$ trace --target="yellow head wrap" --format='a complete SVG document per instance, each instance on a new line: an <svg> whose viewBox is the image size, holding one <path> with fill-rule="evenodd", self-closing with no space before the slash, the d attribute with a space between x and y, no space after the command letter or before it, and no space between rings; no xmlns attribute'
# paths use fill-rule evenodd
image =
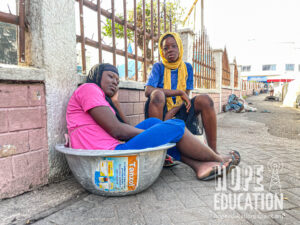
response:
<svg viewBox="0 0 300 225"><path fill-rule="evenodd" d="M159 49L160 55L162 59L162 62L165 68L164 71L164 89L171 89L171 70L179 68L178 69L178 76L177 89L181 90L186 91L186 82L188 73L187 72L186 64L182 61L183 51L183 46L182 41L178 33L171 32L167 32L162 35L161 36L159 40ZM163 54L163 51L161 47L163 38L170 33L174 38L177 44L179 51L179 56L176 62L170 63L166 59ZM168 110L169 110L177 106L181 105L183 101L180 96L176 96L176 103L173 102L172 97L168 97L167 100L167 106Z"/></svg>

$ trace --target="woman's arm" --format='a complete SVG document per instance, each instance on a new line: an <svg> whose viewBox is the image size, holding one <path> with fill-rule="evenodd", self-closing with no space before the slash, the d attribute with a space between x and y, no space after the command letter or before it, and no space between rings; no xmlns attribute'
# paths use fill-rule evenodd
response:
<svg viewBox="0 0 300 225"><path fill-rule="evenodd" d="M153 67L149 76L149 78L146 85L145 94L146 97L150 97L151 93L155 90L157 89L162 91L165 95L167 97L180 96L182 95L182 91L178 90L169 90L161 88L158 88L159 84L163 78L163 67L161 63L155 63L153 66Z"/></svg>
<svg viewBox="0 0 300 225"><path fill-rule="evenodd" d="M185 91L187 92L180 90L172 90L160 88L155 88L151 86L146 86L145 92L145 96L148 97L150 97L151 93L155 90L157 89L162 91L165 95L167 97L180 96L185 103L186 101L186 105L187 111L188 112L191 106L191 102L187 93L189 93L189 90Z"/></svg>
<svg viewBox="0 0 300 225"><path fill-rule="evenodd" d="M144 131L127 124L123 123L120 122L108 106L99 106L94 108L93 108L88 111L89 113L96 122L107 132L112 136L117 139L126 141L137 135L142 132Z"/></svg>
<svg viewBox="0 0 300 225"><path fill-rule="evenodd" d="M146 86L145 92L145 96L147 97L151 97L150 96L153 91L157 89L162 91L165 95L167 97L180 96L184 95L184 91L180 90L172 90L160 88L156 88L151 86Z"/></svg>
<svg viewBox="0 0 300 225"><path fill-rule="evenodd" d="M128 124L128 122L125 115L121 109L120 104L118 100L118 90L115 95L112 97L111 98L112 101L118 111L120 116L124 122Z"/></svg>

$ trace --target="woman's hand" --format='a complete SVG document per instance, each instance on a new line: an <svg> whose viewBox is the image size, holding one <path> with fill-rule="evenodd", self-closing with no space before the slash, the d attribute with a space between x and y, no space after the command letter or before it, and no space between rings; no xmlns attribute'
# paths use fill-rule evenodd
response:
<svg viewBox="0 0 300 225"><path fill-rule="evenodd" d="M117 89L117 90L113 96L112 95L111 99L114 105L118 111L120 116L124 122L124 123L128 123L127 119L120 106L120 104L118 100L118 93L119 89Z"/></svg>
<svg viewBox="0 0 300 225"><path fill-rule="evenodd" d="M182 99L186 104L186 107L188 113L191 107L191 102L186 92L182 91L181 90L181 95L180 96Z"/></svg>
<svg viewBox="0 0 300 225"><path fill-rule="evenodd" d="M118 102L118 91L120 90L117 90L115 94L111 97L112 102L115 102L113 103Z"/></svg>

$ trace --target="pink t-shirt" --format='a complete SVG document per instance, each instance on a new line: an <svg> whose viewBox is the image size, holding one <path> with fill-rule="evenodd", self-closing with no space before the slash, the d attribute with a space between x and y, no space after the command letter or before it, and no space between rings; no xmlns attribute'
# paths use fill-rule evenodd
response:
<svg viewBox="0 0 300 225"><path fill-rule="evenodd" d="M71 147L75 149L94 149L113 150L120 142L114 138L108 133L100 126L96 122L90 115L87 111L93 108L100 106L109 107L115 115L115 111L113 109L105 99L105 95L103 91L100 87L93 83L85 83L76 89L69 101L67 108L66 116L68 132L70 137Z"/></svg>

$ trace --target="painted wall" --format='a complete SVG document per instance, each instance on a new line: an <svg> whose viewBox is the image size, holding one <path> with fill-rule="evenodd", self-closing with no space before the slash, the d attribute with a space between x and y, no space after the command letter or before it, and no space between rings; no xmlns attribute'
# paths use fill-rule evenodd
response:
<svg viewBox="0 0 300 225"><path fill-rule="evenodd" d="M138 124L140 122L144 120L144 106L147 99L146 98L143 90L138 90L120 89L119 95L119 99L121 108L125 115L128 120L129 123L134 126Z"/></svg>
<svg viewBox="0 0 300 225"><path fill-rule="evenodd" d="M48 182L48 174L49 170L48 163L48 149L46 125L47 124L46 113L45 93L44 84L20 84L6 83L2 82L0 85L0 170L0 199L9 197L31 190Z"/></svg>

